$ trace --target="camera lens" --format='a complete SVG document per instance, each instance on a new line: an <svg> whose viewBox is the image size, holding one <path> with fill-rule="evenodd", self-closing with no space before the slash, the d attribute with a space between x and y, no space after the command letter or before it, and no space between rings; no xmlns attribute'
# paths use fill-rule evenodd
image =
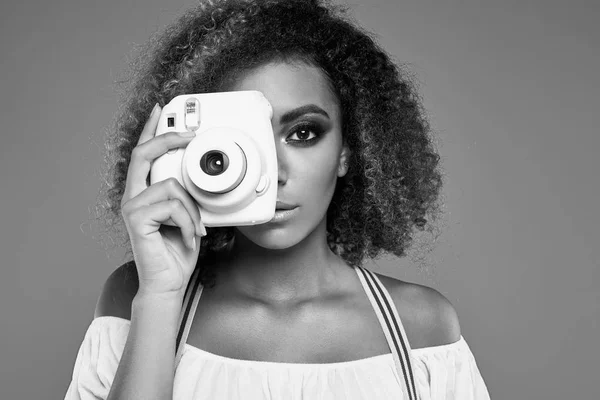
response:
<svg viewBox="0 0 600 400"><path fill-rule="evenodd" d="M200 167L205 174L212 176L221 175L227 169L229 164L229 160L227 155L220 151L214 150L208 152L203 155L200 161Z"/></svg>

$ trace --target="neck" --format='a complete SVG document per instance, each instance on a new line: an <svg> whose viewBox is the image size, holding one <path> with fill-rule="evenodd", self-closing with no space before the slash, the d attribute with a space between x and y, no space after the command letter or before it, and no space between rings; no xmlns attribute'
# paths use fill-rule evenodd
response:
<svg viewBox="0 0 600 400"><path fill-rule="evenodd" d="M327 246L325 220L316 229L300 242L295 245L285 249L266 249L255 244L236 230L234 240L227 261L223 266L218 268L218 279L223 282L223 286L242 295L266 304L284 306L289 306L320 297L340 285L342 269L347 267L341 258L333 253Z"/></svg>

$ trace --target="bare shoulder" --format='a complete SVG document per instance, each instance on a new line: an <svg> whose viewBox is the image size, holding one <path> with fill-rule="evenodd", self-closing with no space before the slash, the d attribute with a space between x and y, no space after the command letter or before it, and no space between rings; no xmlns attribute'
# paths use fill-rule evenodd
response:
<svg viewBox="0 0 600 400"><path fill-rule="evenodd" d="M114 316L130 320L131 316L131 305L138 289L138 279L137 270L134 262L130 261L120 266L111 273L102 287L101 293L97 302L94 314L94 318L105 316Z"/></svg>
<svg viewBox="0 0 600 400"><path fill-rule="evenodd" d="M413 349L437 346L453 343L459 340L461 335L459 320L454 307L449 300L435 289L422 285L403 281L387 276L376 273L379 278L390 294L396 306L411 347Z"/></svg>

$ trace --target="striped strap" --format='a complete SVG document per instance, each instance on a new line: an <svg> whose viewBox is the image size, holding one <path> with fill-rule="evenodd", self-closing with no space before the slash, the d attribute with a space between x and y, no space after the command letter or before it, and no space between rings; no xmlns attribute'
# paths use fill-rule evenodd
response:
<svg viewBox="0 0 600 400"><path fill-rule="evenodd" d="M193 320L203 287L200 284L200 279L198 279L199 272L199 268L196 268L192 275L188 284L184 298L182 311L181 312L178 323L179 329L176 342L175 368L177 367L181 358Z"/></svg>
<svg viewBox="0 0 600 400"><path fill-rule="evenodd" d="M418 400L416 389L413 376L413 370L410 357L410 346L393 301L389 294L377 276L365 268L361 267L354 267L364 287L370 289L365 291L376 313L384 332L389 346L392 352L398 375L400 376L402 389L407 399L412 400Z"/></svg>

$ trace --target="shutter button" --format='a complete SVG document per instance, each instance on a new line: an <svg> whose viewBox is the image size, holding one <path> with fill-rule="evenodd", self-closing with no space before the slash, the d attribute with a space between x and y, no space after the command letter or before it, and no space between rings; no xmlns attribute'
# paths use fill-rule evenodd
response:
<svg viewBox="0 0 600 400"><path fill-rule="evenodd" d="M268 176L264 175L260 177L260 179L258 184L255 190L258 196L262 195L265 193L268 186L269 180Z"/></svg>

